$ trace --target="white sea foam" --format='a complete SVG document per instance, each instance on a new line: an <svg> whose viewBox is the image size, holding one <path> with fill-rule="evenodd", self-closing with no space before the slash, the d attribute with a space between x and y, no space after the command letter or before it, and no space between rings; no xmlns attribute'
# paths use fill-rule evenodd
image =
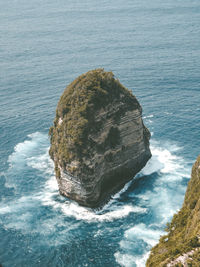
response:
<svg viewBox="0 0 200 267"><path fill-rule="evenodd" d="M140 195L130 191L130 195L138 198L143 206L150 207L154 214L154 217L158 223L154 223L149 225L141 224L136 225L125 231L123 239L119 242L120 250L114 254L117 261L122 266L127 267L131 267L135 266L140 267L144 267L149 254L149 249L158 242L160 235L165 233L158 229L164 228L166 224L181 205L184 195L185 187L181 182L183 178L190 177L190 169L184 159L177 155L177 152L182 149L175 144L168 142L161 144L153 140L151 142L151 147L152 157L140 173L139 178L143 175L147 176L156 173L158 178L155 180L151 190L145 189ZM139 255L139 253L133 251L135 247L139 247L138 242L144 242L148 248L143 249L143 253ZM144 178L148 180L148 177Z"/></svg>
<svg viewBox="0 0 200 267"><path fill-rule="evenodd" d="M47 138L46 135L45 135L41 133L38 132L28 135L28 138L30 138L30 140L26 140L24 141L25 142L19 143L14 147L14 152L9 156L8 161L11 165L16 164L17 164L18 167L20 167L20 164L25 165L29 156L36 152L37 154L37 151L35 151L40 145L41 143L42 145Z"/></svg>
<svg viewBox="0 0 200 267"><path fill-rule="evenodd" d="M36 195L31 197L41 201L43 205L50 206L56 209L61 211L64 215L69 217L73 217L78 220L93 221L97 221L101 222L106 221L111 221L122 218L127 216L131 213L145 213L147 209L131 205L123 205L119 206L117 200L123 192L125 192L129 186L129 182L120 192L113 196L113 199L107 204L104 207L100 212L96 212L88 208L82 207L74 202L67 200L65 202L61 202L56 199L59 195L58 191L58 187L56 179L54 175L54 167L53 162L50 158L48 154L49 147L41 147L38 151L38 146L43 142L47 141L43 135L39 133L34 133L36 134L29 135L30 140L21 143L15 147L15 152L11 155L10 160L11 163L17 159L15 158L19 158L19 153L23 153L23 160L26 161L27 166L31 167L38 170L42 172L46 178L45 186L44 186L43 190ZM37 153L31 157L31 150L37 150Z"/></svg>
<svg viewBox="0 0 200 267"><path fill-rule="evenodd" d="M153 190L147 190L138 196L142 201L143 205L145 202L148 206L152 207L155 215L163 226L167 221L169 221L172 216L177 210L179 208L184 196L185 190L185 185L181 183L182 179L186 177L190 178L190 171L184 159L174 153L182 149L173 144L170 147L170 143L163 144L163 148L157 141L151 141L151 147L152 157L149 161L145 167L141 172L141 174L146 175L150 175L154 173L158 173L158 178L154 182ZM167 150L166 145L168 148Z"/></svg>
<svg viewBox="0 0 200 267"><path fill-rule="evenodd" d="M148 252L144 254L140 257L135 257L135 262L137 267L144 267L146 262L149 257L150 252Z"/></svg>
<svg viewBox="0 0 200 267"><path fill-rule="evenodd" d="M78 220L95 221L103 222L104 221L111 221L122 218L128 216L130 212L137 213L145 213L147 209L139 207L128 205L124 205L121 207L113 207L113 210L105 212L106 213L100 214L96 213L93 211L86 208L81 207L78 205L70 202L69 206L65 205L61 206L63 211L66 215L75 217Z"/></svg>
<svg viewBox="0 0 200 267"><path fill-rule="evenodd" d="M134 255L133 250L138 246L141 239L144 243L146 243L149 248L155 245L157 242L159 238L163 233L162 231L157 230L146 227L144 224L139 224L127 230L124 234L124 238L120 243L120 251L115 252L115 257L118 263L122 266L127 267L131 267L135 266L140 267L144 267L149 254L149 252L145 252L145 253L140 255L136 254ZM122 252L125 251L125 253Z"/></svg>
<svg viewBox="0 0 200 267"><path fill-rule="evenodd" d="M13 213L17 213L20 209L21 211L22 207L24 208L32 206L32 204L33 198L30 196L24 196L14 201L10 202L7 204L4 202L3 204L5 205L1 205L0 208L0 214Z"/></svg>
<svg viewBox="0 0 200 267"><path fill-rule="evenodd" d="M128 254L121 254L121 253L117 251L114 255L116 260L120 266L125 267L133 267L137 266L135 264L135 256ZM142 267L144 267L143 265Z"/></svg>
<svg viewBox="0 0 200 267"><path fill-rule="evenodd" d="M109 222L127 217L130 213L141 214L145 214L151 209L156 220L148 226L143 224L136 225L125 231L123 238L120 243L120 251L116 252L115 256L116 260L120 265L125 267L134 266L141 267L145 266L145 261L148 256L149 248L157 242L161 233L159 230L160 225L165 225L167 221L171 218L174 212L179 208L185 192L185 186L180 183L184 177L190 177L190 171L181 157L176 155L180 148L171 142L161 144L153 140L151 142L152 157L143 170L139 174L138 179L145 174L145 180L156 173L156 177L150 189L146 188L141 193L129 192L127 193L129 197L133 196L139 199L138 205L134 205L131 201L124 203L120 201L122 194L126 192L132 182L127 183L121 191L113 196L109 203L104 206L100 211L94 211L88 208L82 207L76 203L59 196L58 188L54 172L54 165L48 154L48 149L49 143L46 135L39 133L35 133L28 136L29 139L15 146L14 152L9 158L10 168L7 173L7 177L12 176L13 173L19 171L23 168L34 168L41 172L43 179L37 184L38 190L30 195L23 195L13 202L7 203L1 202L0 211L1 216L9 214L9 219L5 226L30 231L42 231L47 235L56 230L57 225L65 225L64 218L75 218L77 223L73 223L73 227L78 227L79 222L83 221L100 223L105 222ZM54 209L57 214L54 219L49 218L41 220L33 226L33 213L42 205ZM142 241L147 247L139 256L133 250L135 240ZM20 185L20 182L14 177L14 182ZM68 223L67 229L71 229L72 224ZM56 242L63 242L60 239Z"/></svg>
<svg viewBox="0 0 200 267"><path fill-rule="evenodd" d="M44 205L51 206L55 209L61 210L64 215L69 217L73 217L77 220L84 220L90 222L95 222L111 221L122 218L127 216L131 213L145 213L147 209L131 205L123 205L119 206L117 200L111 200L111 202L106 205L99 211L95 211L89 208L83 207L72 201L68 200L61 202L57 201L54 197L58 194L57 187L57 183L55 183L55 177L51 177L46 183L45 191L39 197Z"/></svg>
<svg viewBox="0 0 200 267"><path fill-rule="evenodd" d="M153 118L154 116L155 115L151 114L147 116L144 116L144 119L149 118Z"/></svg>
<svg viewBox="0 0 200 267"><path fill-rule="evenodd" d="M161 143L154 141L156 140L152 140L151 143L150 148L152 153L152 157L148 162L141 172L144 175L149 175L155 172L159 172L164 174L173 175L174 178L170 178L173 180L181 179L186 176L189 178L190 174L190 171L185 162L184 159L179 156L175 154L173 154L181 149L181 148L173 144L171 146L168 142L164 144L159 144Z"/></svg>
<svg viewBox="0 0 200 267"><path fill-rule="evenodd" d="M57 199L59 198L58 187L56 179L54 175L54 166L53 162L50 158L48 152L48 140L46 136L40 133L35 133L28 136L31 140L27 140L20 144L16 145L15 150L11 156L9 157L9 161L12 167L15 163L17 164L21 161L23 165L36 169L43 173L45 181L45 185L40 188L40 191L30 197L25 197L25 202L23 197L19 199L16 203L10 203L9 207L2 209L3 213L6 209L8 213L12 210L18 210L18 207L24 206L24 203L29 204L33 206L35 201L39 201L45 206L49 206L57 210L62 212L62 214L68 217L73 217L77 220L84 220L90 222L94 221L95 222L112 221L118 219L123 218L127 216L131 213L145 213L147 209L131 205L118 205L118 200L121 194L126 191L130 183L127 184L120 192L116 194L110 202L100 211L94 211L91 209L79 206L78 204L70 200L60 201Z"/></svg>
<svg viewBox="0 0 200 267"><path fill-rule="evenodd" d="M4 201L0 203L0 215L4 215L2 217L3 219L5 215L7 219L6 218L5 228L12 228L29 232L31 229L31 232L33 227L30 222L32 219L34 215L34 209L38 206L37 199L33 196L22 196L24 197L19 197L19 198L9 202L4 202ZM9 215L9 217L6 216Z"/></svg>
<svg viewBox="0 0 200 267"><path fill-rule="evenodd" d="M54 165L52 160L50 159L49 154L49 148L50 147L46 148L44 154L38 155L32 157L28 157L27 160L27 165L35 169L37 169L45 173L46 174L53 174Z"/></svg>
<svg viewBox="0 0 200 267"><path fill-rule="evenodd" d="M51 193L46 193L46 197L43 199L43 203L46 204L51 205L55 208L60 208L65 215L74 217L78 220L97 221L110 221L128 216L132 212L137 212L144 213L148 209L139 207L132 205L125 205L120 207L116 204L122 193L126 192L131 183L132 182L128 182L121 191L117 193L113 196L111 201L104 207L101 214L96 213L88 208L81 207L77 204L70 201L66 201L65 203L58 203L51 198ZM180 172L183 169L181 164L182 159L174 155L168 150L165 148L161 148L157 142L153 141L151 145L151 150L153 155L151 159L144 168L141 172L144 175L149 175L155 172L166 174L167 175L163 178L167 181L172 180L182 179L182 176ZM169 205L166 205L166 202L170 203L170 197L166 188L161 189L160 187L157 188L152 192L147 190L145 195L138 196L142 198L146 201L150 201L154 206L159 206L161 199L167 200L157 209L160 214L163 223L167 221L169 217L173 215L175 209ZM180 149L174 145L170 147L172 151L176 151ZM57 184L54 181L55 189ZM173 175L169 173L173 171ZM49 180L48 183L53 180Z"/></svg>
<svg viewBox="0 0 200 267"><path fill-rule="evenodd" d="M145 267L145 264L148 258L150 253L148 252L143 255L137 256L136 256L129 254L121 254L119 251L114 254L116 261L121 265L119 266L126 267Z"/></svg>
<svg viewBox="0 0 200 267"><path fill-rule="evenodd" d="M121 195L125 192L126 192L132 182L131 180L130 182L129 182L126 184L125 185L121 190L112 197L112 199L116 199L120 198Z"/></svg>
<svg viewBox="0 0 200 267"><path fill-rule="evenodd" d="M157 241L161 234L163 234L163 231L161 231L149 228L145 226L146 225L141 223L126 231L124 235L125 239L130 241L138 238L143 240L143 241L151 246L154 246L157 242Z"/></svg>

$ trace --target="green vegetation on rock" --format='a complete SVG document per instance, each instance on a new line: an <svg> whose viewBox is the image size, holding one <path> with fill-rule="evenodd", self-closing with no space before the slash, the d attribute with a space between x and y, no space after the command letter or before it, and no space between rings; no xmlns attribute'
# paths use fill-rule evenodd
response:
<svg viewBox="0 0 200 267"><path fill-rule="evenodd" d="M116 101L127 104L120 106L122 107L115 112L116 121L124 113L135 108L141 108L135 96L116 79L115 78L112 72L106 72L102 69L95 69L97 70L90 71L80 76L71 83L65 90L59 101L56 112L56 117L54 121L54 125L50 128L49 132L51 144L50 153L51 158L58 162L60 166L65 167L66 164L77 159L80 161L84 155L88 154L87 148L90 141L89 135L93 133L98 132L102 124L100 120L96 120L95 115L98 110L102 109L106 109L108 105L112 105ZM119 141L119 135L116 128L111 128L108 137L101 145L114 147Z"/></svg>
<svg viewBox="0 0 200 267"><path fill-rule="evenodd" d="M97 69L88 72L80 76L67 86L60 99L57 106L54 124L49 131L51 145L49 153L54 162L56 177L60 193L65 196L76 201L80 204L87 207L96 208L106 203L112 195L118 191L143 168L151 156L149 145L150 133L143 123L142 118L142 109L135 96L116 79L112 72L107 72L102 69Z"/></svg>
<svg viewBox="0 0 200 267"><path fill-rule="evenodd" d="M176 214L174 216L171 223L167 225L166 232L167 230L168 234L160 238L159 242L151 251L150 257L147 262L146 266L150 267L165 266L170 262L175 259L179 256L189 252L194 251L192 257L191 255L187 261L188 266L200 266L200 249L194 250L200 247L200 155L193 166L191 176L191 180L189 181L183 205L180 211ZM174 266L183 266L181 263Z"/></svg>

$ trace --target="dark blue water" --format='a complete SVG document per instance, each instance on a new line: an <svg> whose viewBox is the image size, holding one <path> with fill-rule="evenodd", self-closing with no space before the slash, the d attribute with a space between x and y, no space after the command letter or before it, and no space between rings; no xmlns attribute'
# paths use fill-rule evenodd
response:
<svg viewBox="0 0 200 267"><path fill-rule="evenodd" d="M73 1L64 0L56 1L49 0L39 1L11 0L0 2L0 262L4 267L61 266L107 266L144 267L151 247L157 242L165 227L166 223L181 206L189 177L192 165L200 151L200 32L200 0L181 0L173 1L149 0ZM96 213L59 196L53 169L53 165L48 156L49 141L48 130L53 121L57 102L66 85L79 75L87 71L101 66L108 70L112 70L124 85L133 91L143 107L144 121L152 133L151 146L153 157L134 181L130 183L101 210Z"/></svg>

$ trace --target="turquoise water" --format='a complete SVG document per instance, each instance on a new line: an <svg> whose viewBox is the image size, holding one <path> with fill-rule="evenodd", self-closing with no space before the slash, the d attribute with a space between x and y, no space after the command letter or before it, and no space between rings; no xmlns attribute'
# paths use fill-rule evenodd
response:
<svg viewBox="0 0 200 267"><path fill-rule="evenodd" d="M79 1L37 1L12 0L0 2L0 222L0 262L4 267L43 266L107 266L144 267L151 247L157 242L166 224L180 207L183 200L192 165L200 151L199 141L200 113L200 2L196 0L167 1L155 0L100 1L93 0ZM133 91L142 105L144 121L152 133L151 146L153 157L137 177L119 193L101 210L96 212L79 206L69 200L59 196L52 163L48 155L49 142L48 137L48 129L53 121L57 102L67 84L84 72L101 66L107 70L112 70L124 85Z"/></svg>

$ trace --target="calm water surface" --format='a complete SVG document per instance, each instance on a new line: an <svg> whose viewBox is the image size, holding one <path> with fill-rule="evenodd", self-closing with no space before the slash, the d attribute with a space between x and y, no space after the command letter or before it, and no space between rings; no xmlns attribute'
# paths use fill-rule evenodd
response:
<svg viewBox="0 0 200 267"><path fill-rule="evenodd" d="M4 267L65 266L73 267L80 266L107 266L144 267L151 247L158 242L166 223L181 206L193 163L200 152L200 44L200 2L196 0L161 1L133 0L98 1L94 0L78 1L61 0L57 1L48 0L40 1L10 0L0 2L0 262ZM48 129L53 121L58 100L67 84L84 72L101 66L107 70L112 70L124 85L133 91L142 105L144 121L152 133L151 146L153 157L139 175L119 193L101 210L97 212L81 207L67 199L59 196L53 170L53 165L48 155L49 142L48 137Z"/></svg>

